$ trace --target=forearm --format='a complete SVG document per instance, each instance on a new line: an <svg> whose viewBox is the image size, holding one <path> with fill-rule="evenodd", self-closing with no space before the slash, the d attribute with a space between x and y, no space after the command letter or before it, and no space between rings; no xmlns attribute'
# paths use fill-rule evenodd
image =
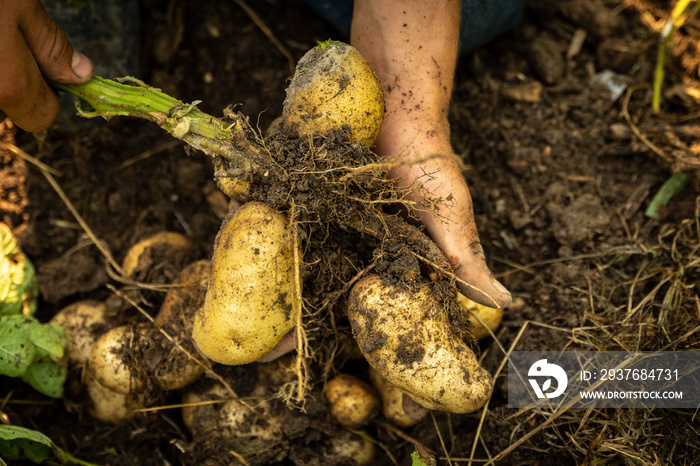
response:
<svg viewBox="0 0 700 466"><path fill-rule="evenodd" d="M435 151L437 142L443 153L450 153L447 114L451 93L457 55L460 7L460 0L442 0L431 2L419 0L398 1L392 0L356 0L351 36L351 43L363 53L382 83L387 107L385 122L376 149L382 155L389 156L402 154L405 160L411 156L408 152L419 151L423 145Z"/></svg>

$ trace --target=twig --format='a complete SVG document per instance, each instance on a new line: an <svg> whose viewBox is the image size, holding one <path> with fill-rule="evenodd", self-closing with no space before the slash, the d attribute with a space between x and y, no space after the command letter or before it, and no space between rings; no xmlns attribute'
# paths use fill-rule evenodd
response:
<svg viewBox="0 0 700 466"><path fill-rule="evenodd" d="M256 14L254 10L247 5L243 0L234 0L244 11L269 40L285 57L288 61L289 70L291 75L295 73L296 62L294 58L287 48L281 43L260 17Z"/></svg>

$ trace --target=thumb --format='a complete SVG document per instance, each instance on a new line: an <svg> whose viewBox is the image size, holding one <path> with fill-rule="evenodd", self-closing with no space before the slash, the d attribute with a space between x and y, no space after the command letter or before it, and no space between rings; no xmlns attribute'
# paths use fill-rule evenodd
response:
<svg viewBox="0 0 700 466"><path fill-rule="evenodd" d="M31 4L25 11L20 20L19 26L28 46L45 78L68 84L80 84L86 82L92 77L93 65L87 57L74 49L64 32L51 18L38 1Z"/></svg>

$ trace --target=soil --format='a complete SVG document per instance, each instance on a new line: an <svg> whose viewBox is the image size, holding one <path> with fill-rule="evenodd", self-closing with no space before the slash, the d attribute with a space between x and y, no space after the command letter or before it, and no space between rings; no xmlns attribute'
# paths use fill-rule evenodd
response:
<svg viewBox="0 0 700 466"><path fill-rule="evenodd" d="M507 371L499 372L506 350L614 350L699 349L697 284L700 280L700 182L700 130L697 125L700 21L693 17L674 36L669 46L661 114L652 113L651 91L659 33L673 1L535 0L528 3L521 26L459 59L451 112L452 138L473 197L477 224L490 268L515 296L495 340L487 339L478 346L485 369L496 376L496 388L482 424L480 414L428 416L415 427L398 430L380 417L364 430L377 444L374 464L409 464L413 450L433 453L440 464L466 464L476 443L475 459L497 458L500 464L697 464L700 457L700 420L690 412L679 410L517 410L507 408ZM213 183L213 168L203 155L190 152L153 124L118 118L78 134L25 134L6 125L0 133L1 142L12 142L58 172L54 178L102 243L119 262L134 242L160 230L183 232L193 243L192 259L207 259L229 202ZM201 100L200 109L218 116L228 104L249 117L252 126L265 129L280 115L290 71L289 62L237 2L143 0L143 80L184 101ZM80 299L106 300L124 322L144 319L112 290L129 290L128 285L116 281L104 258L38 168L8 150L0 149L0 219L11 226L37 269L41 292L38 318L44 322L64 306ZM116 427L89 418L84 398L68 389L64 400L48 400L15 380L1 379L4 420L45 432L59 447L84 460L106 465L235 464L234 447L190 434L178 409L160 409ZM312 386L303 412L274 401L270 412L284 412L282 436L264 457L267 464L353 464L348 460L322 452L329 440L343 430L330 418L321 394L322 380ZM250 4L296 61L320 39L348 40L299 1ZM690 174L690 183L651 219L644 213L665 181L679 170ZM321 358L332 366L311 368L315 375L342 371L366 377L365 363L333 353ZM247 369L218 369L241 394L252 393L255 380L266 378ZM149 290L141 294L143 305L154 316L165 294ZM340 310L332 314L334 330L346 341L350 333ZM182 395L177 390L158 400L164 405L179 403ZM168 283L176 272L167 267L156 283ZM328 243L341 245L348 239L339 232Z"/></svg>

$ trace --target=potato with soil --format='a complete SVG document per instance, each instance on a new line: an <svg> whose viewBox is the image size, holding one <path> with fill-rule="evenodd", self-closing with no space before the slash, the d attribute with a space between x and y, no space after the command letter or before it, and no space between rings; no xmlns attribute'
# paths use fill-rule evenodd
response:
<svg viewBox="0 0 700 466"><path fill-rule="evenodd" d="M270 363L226 367L219 371L221 376L236 393L232 393L218 381L204 378L184 390L182 414L184 424L193 435L193 446L200 463L202 457L218 458L221 464L240 464L227 452L235 450L238 459L243 458L247 464L268 464L283 457L287 441L284 430L297 415L297 411L290 410L275 395L280 387L295 377L291 367L293 361L287 357Z"/></svg>
<svg viewBox="0 0 700 466"><path fill-rule="evenodd" d="M162 391L175 390L186 386L201 376L204 371L204 365L191 357L197 355L190 337L195 312L203 305L210 264L208 260L201 260L189 265L179 275L176 286L167 295L155 320L161 330L149 322L121 326L111 329L96 340L90 351L86 381L87 390L93 404L91 415L107 422L119 423L131 417L135 408L143 407L148 399ZM167 338L160 330L167 332ZM184 348L190 355L179 349Z"/></svg>
<svg viewBox="0 0 700 466"><path fill-rule="evenodd" d="M441 304L431 293L432 288L425 283L416 290L411 290L400 285L384 282L379 275L368 275L356 283L351 291L348 303L348 314L354 335L362 352L372 367L390 383L409 396L418 404L428 409L458 413L470 413L482 407L490 398L493 388L493 382L489 373L480 366L473 352L453 331L444 318Z"/></svg>
<svg viewBox="0 0 700 466"><path fill-rule="evenodd" d="M376 392L371 386L359 379L348 374L340 374L327 382L323 392L324 396L328 400L331 415L344 427L356 428L368 425L379 412L380 404Z"/></svg>
<svg viewBox="0 0 700 466"><path fill-rule="evenodd" d="M384 118L385 104L380 82L358 50L346 44L334 41L328 41L319 44L302 57L298 62L294 76L288 88L282 115L283 121L282 125L284 133L293 137L312 136L325 136L331 131L348 131L352 140L360 142L371 147L378 136Z"/></svg>
<svg viewBox="0 0 700 466"><path fill-rule="evenodd" d="M293 304L297 298L294 277L295 270L293 238L287 216L261 203L252 202L246 204L232 214L224 223L215 241L209 284L203 308L195 316L192 336L198 348L208 358L221 364L238 365L253 362L273 349L294 326Z"/></svg>
<svg viewBox="0 0 700 466"><path fill-rule="evenodd" d="M103 302L92 300L85 300L73 303L63 308L51 319L50 323L62 326L66 332L66 353L69 363L78 367L83 367L88 361L91 349L95 341L114 326L114 322L108 314L107 305Z"/></svg>

